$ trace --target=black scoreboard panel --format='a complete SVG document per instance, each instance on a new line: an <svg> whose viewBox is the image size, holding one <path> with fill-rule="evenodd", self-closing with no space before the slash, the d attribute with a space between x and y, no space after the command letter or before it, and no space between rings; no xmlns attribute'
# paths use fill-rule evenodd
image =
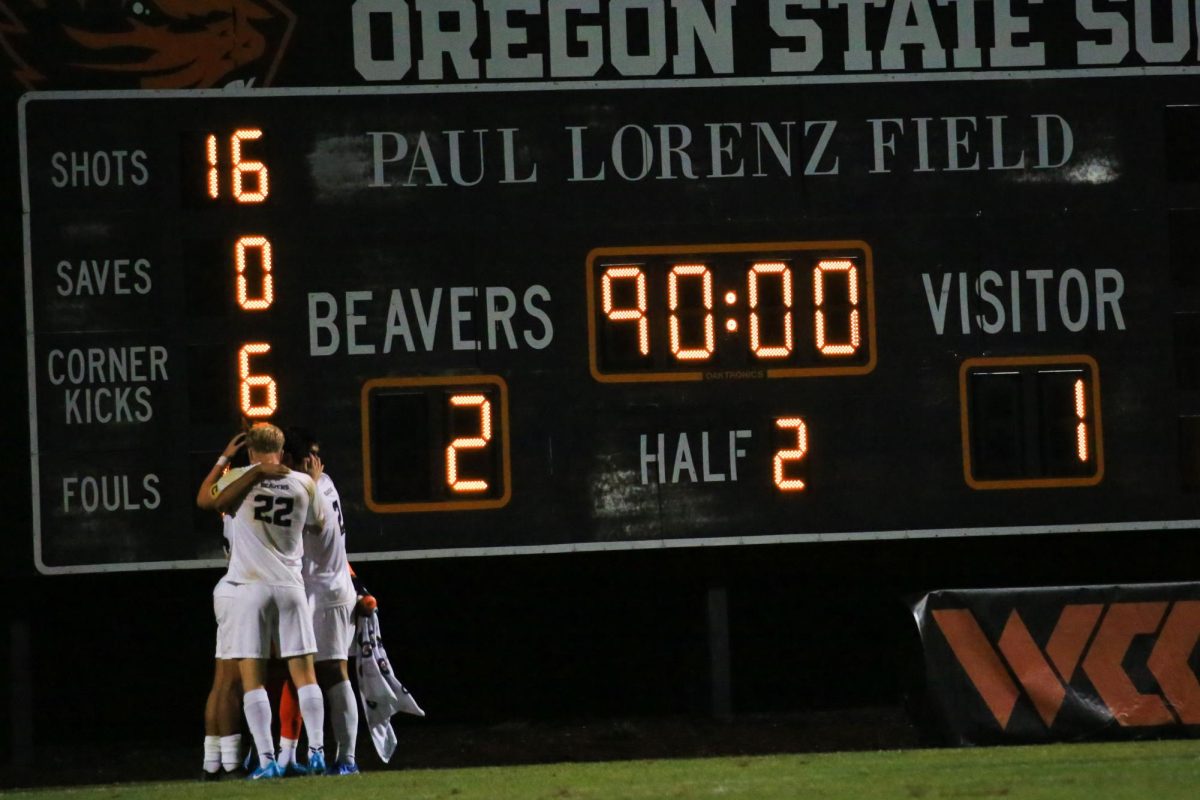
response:
<svg viewBox="0 0 1200 800"><path fill-rule="evenodd" d="M36 558L46 573L211 565L220 552L217 521L193 509L198 481L244 418L314 428L343 500L354 559L824 540L1197 527L1196 267L1187 257L1199 201L1195 80L1131 77L873 85L513 86L182 93L32 93L21 102Z"/></svg>

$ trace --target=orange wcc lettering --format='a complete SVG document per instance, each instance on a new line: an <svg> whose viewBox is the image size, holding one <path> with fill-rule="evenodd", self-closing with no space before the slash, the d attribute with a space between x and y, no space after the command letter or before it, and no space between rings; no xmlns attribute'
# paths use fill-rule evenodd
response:
<svg viewBox="0 0 1200 800"><path fill-rule="evenodd" d="M1046 727L1052 725L1066 698L1066 686L1071 680L1088 639L1102 610L1100 605L1067 606L1063 611L1046 647L1046 659L1037 646L1023 621L1014 609L999 641L1000 649L1033 702Z"/></svg>
<svg viewBox="0 0 1200 800"><path fill-rule="evenodd" d="M1046 726L1051 727L1066 698L1076 670L1080 665L1112 717L1122 726L1136 727L1170 725L1178 720L1185 724L1200 724L1200 681L1188 662L1200 638L1200 601L1177 601L1159 630L1168 602L1113 603L1096 631L1104 606L1098 604L1066 605L1042 654L1017 611L1012 611L998 642L999 652L993 647L971 612L965 609L936 610L931 613L954 654L1002 729L1006 728L1023 688ZM1159 634L1147 663L1165 697L1139 692L1121 665L1135 635ZM1097 634L1085 657L1080 659L1094 630ZM1009 669L1021 686L1011 680Z"/></svg>
<svg viewBox="0 0 1200 800"><path fill-rule="evenodd" d="M932 611L934 619L950 646L955 656L1002 729L1007 728L1011 714L1020 696L1019 690L1008 675L1004 665L970 611L965 609L947 609Z"/></svg>
<svg viewBox="0 0 1200 800"><path fill-rule="evenodd" d="M1102 609L1101 605L1075 605L1064 608L1043 654L1036 644L1019 614L1014 610L1007 621L999 643L1000 651L1031 698L1039 715L1048 727L1053 723L1066 697L1065 683L1069 683ZM933 611L933 616L955 655L1001 727L1005 729L1021 693L1011 679L1003 663L969 609Z"/></svg>
<svg viewBox="0 0 1200 800"><path fill-rule="evenodd" d="M1150 726L1172 724L1176 719L1159 696L1140 693L1133 684L1121 663L1135 635L1154 633L1167 607L1167 602L1113 604L1110 608L1083 665L1084 671L1118 723L1124 726Z"/></svg>
<svg viewBox="0 0 1200 800"><path fill-rule="evenodd" d="M1177 601L1148 660L1148 666L1183 724L1200 724L1200 682L1187 662L1200 639L1200 601Z"/></svg>

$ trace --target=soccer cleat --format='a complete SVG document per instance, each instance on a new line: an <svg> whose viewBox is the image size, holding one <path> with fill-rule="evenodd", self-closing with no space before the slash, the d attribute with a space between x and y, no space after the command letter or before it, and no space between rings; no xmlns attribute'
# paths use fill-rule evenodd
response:
<svg viewBox="0 0 1200 800"><path fill-rule="evenodd" d="M279 778L284 777L284 771L275 760L271 760L264 766L259 767L249 774L248 780L255 780Z"/></svg>
<svg viewBox="0 0 1200 800"><path fill-rule="evenodd" d="M326 774L326 766L323 752L319 751L312 751L309 755L307 767L308 774L314 776Z"/></svg>
<svg viewBox="0 0 1200 800"><path fill-rule="evenodd" d="M283 773L284 777L296 777L307 776L309 773L309 769L305 766L293 760L287 764L287 766L283 768Z"/></svg>
<svg viewBox="0 0 1200 800"><path fill-rule="evenodd" d="M356 762L335 762L326 773L329 775L356 775L361 774Z"/></svg>
<svg viewBox="0 0 1200 800"><path fill-rule="evenodd" d="M202 770L201 780L205 782L219 781L222 777L220 770L213 772L206 770Z"/></svg>

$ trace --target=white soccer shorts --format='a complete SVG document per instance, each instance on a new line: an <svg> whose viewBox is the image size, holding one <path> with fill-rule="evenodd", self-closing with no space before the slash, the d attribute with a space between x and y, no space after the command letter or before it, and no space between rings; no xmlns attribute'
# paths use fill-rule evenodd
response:
<svg viewBox="0 0 1200 800"><path fill-rule="evenodd" d="M312 615L303 589L299 587L276 586L260 583L239 584L232 606L229 645L229 654L223 658L253 658L266 659L272 655L272 644L277 645L279 657L285 659L317 652L313 630Z"/></svg>
<svg viewBox="0 0 1200 800"><path fill-rule="evenodd" d="M347 660L349 651L353 643L356 629L354 617L354 603L333 606L313 608L313 625L317 646L316 661L333 660Z"/></svg>
<svg viewBox="0 0 1200 800"><path fill-rule="evenodd" d="M217 626L215 654L216 659L225 659L232 658L225 653L231 652L231 634L230 630L231 624L230 618L233 601L231 597L213 596L214 614Z"/></svg>
<svg viewBox="0 0 1200 800"><path fill-rule="evenodd" d="M213 593L213 603L214 615L217 627L215 657L219 659L230 658L223 654L231 651L230 629L231 625L231 611L236 590L236 586L222 579L216 586Z"/></svg>

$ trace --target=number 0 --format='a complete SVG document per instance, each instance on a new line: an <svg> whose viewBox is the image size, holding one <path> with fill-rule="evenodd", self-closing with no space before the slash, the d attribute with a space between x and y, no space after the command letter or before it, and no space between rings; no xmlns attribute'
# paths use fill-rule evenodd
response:
<svg viewBox="0 0 1200 800"><path fill-rule="evenodd" d="M821 260L813 270L815 342L819 353L828 356L852 356L858 351L861 341L858 281L858 273L855 264L848 260ZM827 341L827 317L825 283L825 275L832 272L847 272L847 297L849 309L849 333L847 342L837 343Z"/></svg>
<svg viewBox="0 0 1200 800"><path fill-rule="evenodd" d="M271 308L274 299L272 247L270 241L262 236L243 236L236 241L235 254L237 299L240 307L248 311L257 311ZM250 297L246 274L247 264L247 250L258 249L261 271L261 291L258 297Z"/></svg>
<svg viewBox="0 0 1200 800"><path fill-rule="evenodd" d="M712 356L715 348L715 330L713 310L713 281L711 272L702 264L681 264L673 267L668 276L669 328L671 353L679 360L703 360ZM682 278L698 278L701 283L703 310L703 347L681 348L681 326L678 314L680 306L679 283Z"/></svg>

